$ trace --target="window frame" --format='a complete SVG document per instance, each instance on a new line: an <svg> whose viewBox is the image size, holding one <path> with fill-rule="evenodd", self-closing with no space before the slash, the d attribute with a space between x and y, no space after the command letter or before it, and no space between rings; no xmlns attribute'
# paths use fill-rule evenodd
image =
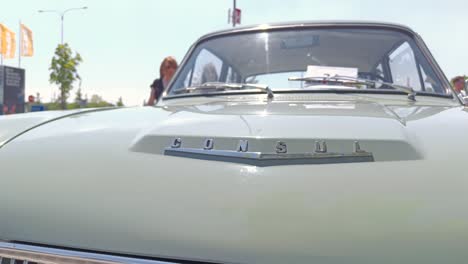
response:
<svg viewBox="0 0 468 264"><path fill-rule="evenodd" d="M465 103L456 95L447 78L425 43L418 34L407 27L395 24L375 23L351 22L334 22L332 23L308 23L292 25L273 25L266 28L262 27L252 27L233 31L229 30L219 32L205 35L192 45L182 61L181 65L189 61L195 54L198 47L207 41L218 38L229 36L248 34L297 30L304 30L349 29L361 29L384 30L399 32L407 36L414 41L414 44L420 51L421 56L425 57L429 66L432 68L432 72L440 81L441 89L446 90L445 94L428 93L423 95L449 99L461 105ZM203 96L207 94L170 94L180 75L185 72L185 75L193 67L193 63L187 67L181 67L177 70L175 75L168 88L164 93L159 103L169 100L186 97ZM213 96L222 95L225 93L211 93L208 96ZM394 94L391 90L388 94ZM301 92L299 89L295 93ZM246 93L237 93L241 95Z"/></svg>

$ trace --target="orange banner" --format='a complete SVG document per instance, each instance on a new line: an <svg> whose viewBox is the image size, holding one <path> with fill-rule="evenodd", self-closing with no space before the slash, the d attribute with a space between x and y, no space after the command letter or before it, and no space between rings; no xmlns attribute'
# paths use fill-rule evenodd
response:
<svg viewBox="0 0 468 264"><path fill-rule="evenodd" d="M16 45L16 34L11 30L4 25L0 24L1 47L0 52L2 54L4 59L10 59L15 57Z"/></svg>
<svg viewBox="0 0 468 264"><path fill-rule="evenodd" d="M30 57L34 55L33 36L32 30L23 24L21 24L21 56L28 57Z"/></svg>

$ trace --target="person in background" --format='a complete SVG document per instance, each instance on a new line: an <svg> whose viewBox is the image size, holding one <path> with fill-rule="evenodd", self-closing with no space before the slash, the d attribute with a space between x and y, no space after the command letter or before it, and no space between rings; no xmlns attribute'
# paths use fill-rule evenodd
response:
<svg viewBox="0 0 468 264"><path fill-rule="evenodd" d="M176 71L178 66L177 62L174 57L170 56L165 58L162 62L160 66L160 78L155 80L151 85L151 92L150 97L148 101L148 105L154 105L160 98L163 92L167 87L168 84L172 78Z"/></svg>
<svg viewBox="0 0 468 264"><path fill-rule="evenodd" d="M464 97L468 95L466 95L465 84L465 77L463 76L458 76L452 79L453 86L455 90L459 96Z"/></svg>

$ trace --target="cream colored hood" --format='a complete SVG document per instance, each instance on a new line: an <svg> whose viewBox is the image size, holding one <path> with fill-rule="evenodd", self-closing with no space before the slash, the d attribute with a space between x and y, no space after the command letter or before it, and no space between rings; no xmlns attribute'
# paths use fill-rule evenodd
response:
<svg viewBox="0 0 468 264"><path fill-rule="evenodd" d="M364 98L311 102L297 101L254 102L211 100L186 102L156 107L132 108L75 115L42 125L22 135L0 148L1 181L0 204L0 240L12 240L110 252L239 263L439 263L448 258L459 264L467 258L466 248L468 233L468 180L464 163L467 148L468 114L463 108L422 100L415 104L397 101L382 102ZM363 148L374 153L376 162L363 163L259 167L245 164L165 156L164 150L176 136L195 149L207 137L215 139L215 148L233 149L239 139L251 139L253 149L272 153L274 143L280 140L290 144L289 151L299 153L311 150L316 139L328 141L330 150L342 151L352 147L347 143L359 140Z"/></svg>
<svg viewBox="0 0 468 264"><path fill-rule="evenodd" d="M94 109L75 109L77 110L57 111L53 111L37 112L24 114L20 114L4 116L0 116L0 146L15 137L29 130L48 122L51 122L61 118L73 115L84 112L97 111Z"/></svg>

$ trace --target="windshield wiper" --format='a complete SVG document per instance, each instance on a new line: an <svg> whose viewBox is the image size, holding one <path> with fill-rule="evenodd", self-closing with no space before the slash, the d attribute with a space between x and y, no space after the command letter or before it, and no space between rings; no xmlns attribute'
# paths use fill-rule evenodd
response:
<svg viewBox="0 0 468 264"><path fill-rule="evenodd" d="M409 87L381 81L372 80L347 76L334 75L336 76L320 76L314 77L316 76L310 77L291 77L287 79L290 81L339 81L337 82L351 81L358 84L373 85L375 86L376 84L388 86L400 91L404 92L408 94L408 99L412 101L416 101L415 97L416 93L413 88Z"/></svg>
<svg viewBox="0 0 468 264"><path fill-rule="evenodd" d="M270 89L268 85L259 84L239 83L232 83L212 82L208 82L198 86L187 87L179 91L186 92L191 92L199 90L239 90L247 88L260 90L266 93L267 93L268 99L273 99L274 95L273 91Z"/></svg>

